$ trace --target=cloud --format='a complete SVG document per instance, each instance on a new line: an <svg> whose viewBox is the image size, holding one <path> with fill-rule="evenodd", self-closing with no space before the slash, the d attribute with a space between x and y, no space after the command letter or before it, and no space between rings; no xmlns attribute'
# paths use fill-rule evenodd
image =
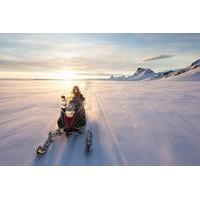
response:
<svg viewBox="0 0 200 200"><path fill-rule="evenodd" d="M7 71L34 71L49 70L53 68L57 63L58 62L52 61L43 61L25 60L20 60L8 59L4 59L0 58L0 69Z"/></svg>
<svg viewBox="0 0 200 200"><path fill-rule="evenodd" d="M88 57L81 57L76 56L67 58L63 58L57 57L59 58L39 59L22 59L18 58L18 59L10 57L5 58L1 58L1 55L0 58L0 69L4 71L24 71L31 72L44 71L42 72L49 71L59 71L66 70L83 72L87 71L88 72L94 71L92 72L106 71L110 71L118 69L125 68L126 66L130 66L132 63L127 62L126 60L120 57L122 60L121 59L120 61L118 57L107 56L109 57L104 56L87 58Z"/></svg>
<svg viewBox="0 0 200 200"><path fill-rule="evenodd" d="M162 55L161 55L153 57L143 60L144 61L151 61L163 59L167 59L172 57L175 55L170 55L164 54Z"/></svg>

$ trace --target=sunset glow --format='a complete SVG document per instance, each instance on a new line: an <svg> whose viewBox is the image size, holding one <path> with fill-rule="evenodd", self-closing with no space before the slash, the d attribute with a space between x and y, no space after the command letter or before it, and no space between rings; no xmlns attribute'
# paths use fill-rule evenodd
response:
<svg viewBox="0 0 200 200"><path fill-rule="evenodd" d="M52 73L52 78L54 79L58 79L71 80L81 78L73 72L71 71L60 71L58 72Z"/></svg>
<svg viewBox="0 0 200 200"><path fill-rule="evenodd" d="M0 78L45 79L81 79L108 78L112 75L125 75L132 74L136 71L138 67L149 68L157 72L185 67L199 58L200 46L200 34L136 34L132 33L112 34L105 34L0 34Z"/></svg>

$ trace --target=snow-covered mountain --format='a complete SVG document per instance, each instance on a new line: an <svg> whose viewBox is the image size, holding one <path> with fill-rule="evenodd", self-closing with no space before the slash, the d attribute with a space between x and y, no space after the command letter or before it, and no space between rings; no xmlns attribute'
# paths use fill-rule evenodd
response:
<svg viewBox="0 0 200 200"><path fill-rule="evenodd" d="M198 59L198 60L192 63L191 65L194 69L195 68L200 66L200 59Z"/></svg>
<svg viewBox="0 0 200 200"><path fill-rule="evenodd" d="M169 77L169 80L178 80L183 81L181 80L190 81L200 81L200 67L195 66L195 67L180 74L173 76Z"/></svg>
<svg viewBox="0 0 200 200"><path fill-rule="evenodd" d="M172 70L168 71L155 73L154 71L150 69L138 68L136 72L133 75L116 77L111 77L112 80L131 81L147 80L166 79L166 78L172 80L200 80L200 59L194 62L189 66L188 67L176 70Z"/></svg>
<svg viewBox="0 0 200 200"><path fill-rule="evenodd" d="M138 68L137 70L133 75L129 76L129 80L145 80L155 76L156 73L150 69L148 69Z"/></svg>
<svg viewBox="0 0 200 200"><path fill-rule="evenodd" d="M194 62L189 66L185 68L177 70L171 73L170 76L165 77L170 79L168 80L188 80L192 81L196 80L200 80L200 59Z"/></svg>
<svg viewBox="0 0 200 200"><path fill-rule="evenodd" d="M110 79L115 80L126 80L135 81L142 80L146 80L150 79L156 75L156 73L152 70L150 69L138 68L136 72L133 74L129 76L127 76L113 77Z"/></svg>

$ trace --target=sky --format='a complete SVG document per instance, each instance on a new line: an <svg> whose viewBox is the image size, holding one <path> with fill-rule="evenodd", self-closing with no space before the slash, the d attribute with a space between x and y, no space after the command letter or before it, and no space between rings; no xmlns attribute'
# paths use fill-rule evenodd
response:
<svg viewBox="0 0 200 200"><path fill-rule="evenodd" d="M111 75L124 75L133 74L138 67L150 68L155 71L163 71L185 67L190 65L191 63L200 58L200 34L153 34L116 33L94 34L46 34L16 34L0 34L0 78L47 78L59 79L94 78L105 78Z"/></svg>

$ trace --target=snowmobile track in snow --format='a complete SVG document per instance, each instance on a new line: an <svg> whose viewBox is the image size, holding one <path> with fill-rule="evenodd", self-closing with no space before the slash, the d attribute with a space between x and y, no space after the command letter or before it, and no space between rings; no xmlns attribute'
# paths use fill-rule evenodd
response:
<svg viewBox="0 0 200 200"><path fill-rule="evenodd" d="M112 140L114 144L116 149L115 153L119 154L117 155L122 162L121 164L126 165L128 165L128 163L125 157L125 156L122 151L116 137L115 138L115 134L111 126L109 125L108 120L105 115L104 112L100 97L97 97L96 93L93 91L96 101L98 107L101 115L102 115L103 121L101 121L101 125L105 124L104 125L106 130L108 130L107 134L110 134L112 138Z"/></svg>

